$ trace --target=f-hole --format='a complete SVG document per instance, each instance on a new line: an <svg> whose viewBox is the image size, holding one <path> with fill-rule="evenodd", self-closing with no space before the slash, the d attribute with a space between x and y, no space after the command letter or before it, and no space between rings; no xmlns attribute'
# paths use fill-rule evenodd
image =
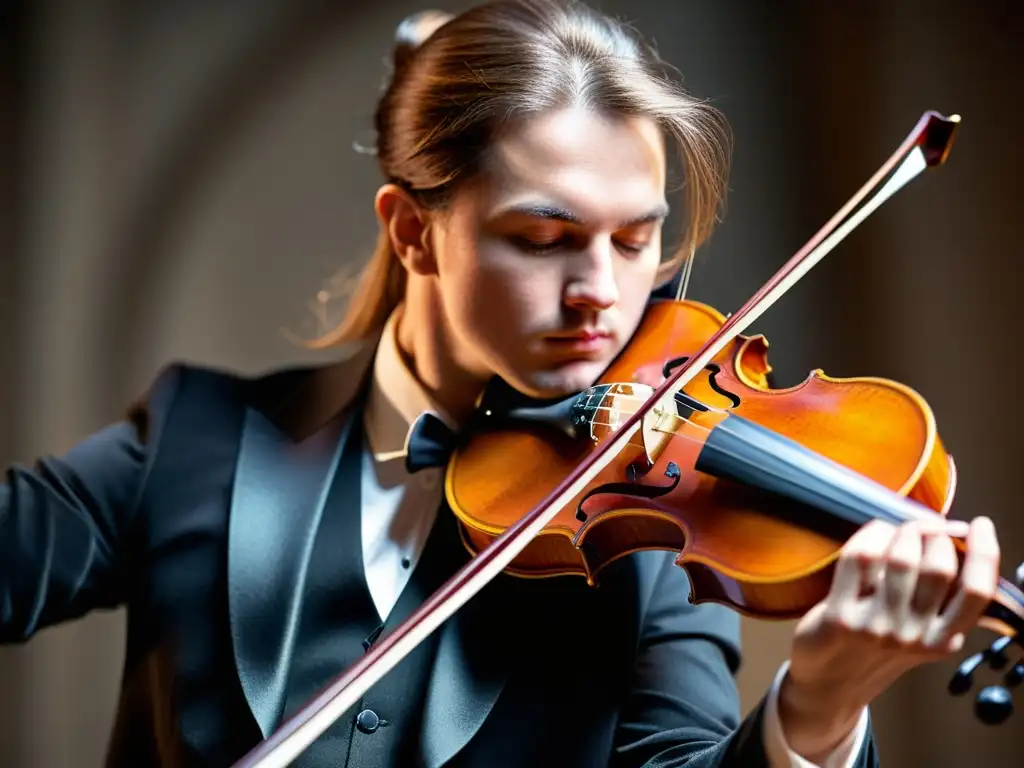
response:
<svg viewBox="0 0 1024 768"><path fill-rule="evenodd" d="M734 408L738 408L742 402L738 396L726 390L717 382L716 377L721 371L720 366L710 362L704 368L710 372L709 379L709 384L715 392L730 400ZM694 410L705 412L709 410L708 406L681 392L675 396L680 407L684 407ZM689 360L689 355L671 359L664 364L662 374L665 379L670 377L673 370ZM680 412L681 417L686 415Z"/></svg>
<svg viewBox="0 0 1024 768"><path fill-rule="evenodd" d="M635 482L640 478L630 473L630 482L620 483L612 482L601 485L588 492L580 501L577 506L576 517L580 522L586 522L588 516L583 510L584 503L593 496L601 494L612 494L653 499L663 496L675 490L679 484L681 477L680 469L676 463L669 461L664 474L672 481L666 485L645 485Z"/></svg>

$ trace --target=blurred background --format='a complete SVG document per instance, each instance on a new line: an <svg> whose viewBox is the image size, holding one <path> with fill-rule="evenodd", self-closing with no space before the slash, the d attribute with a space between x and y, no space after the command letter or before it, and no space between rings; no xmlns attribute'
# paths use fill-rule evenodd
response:
<svg viewBox="0 0 1024 768"><path fill-rule="evenodd" d="M344 284L370 252L376 234L371 201L380 179L373 157L353 150L353 143L372 144L371 119L396 25L408 13L431 6L458 12L467 2L272 0L3 1L0 10L0 465L58 452L115 418L164 363L178 358L252 372L309 358L288 335L312 336L344 308ZM1024 373L1017 335L1022 248L1024 144L1021 140L1024 6L1010 0L945 3L610 0L594 4L631 20L681 70L691 91L711 99L730 119L736 143L729 206L723 225L696 262L689 295L729 311L737 308L875 172L929 108L964 118L948 164L919 178L872 217L754 326L767 335L779 384L795 384L817 367L834 376L881 375L909 383L929 401L961 474L954 516L991 515L1000 529L1007 577L1024 557L1018 437L1024 432L1013 383ZM100 767L121 673L122 615L111 612L42 633L24 646L0 650L0 766L21 768ZM976 722L969 698L952 699L945 688L958 659L916 670L882 698L873 709L884 766L1021 765L1024 725L1019 719L995 729ZM745 706L756 704L785 656L792 626L747 622L741 687ZM978 631L964 653L992 639Z"/></svg>

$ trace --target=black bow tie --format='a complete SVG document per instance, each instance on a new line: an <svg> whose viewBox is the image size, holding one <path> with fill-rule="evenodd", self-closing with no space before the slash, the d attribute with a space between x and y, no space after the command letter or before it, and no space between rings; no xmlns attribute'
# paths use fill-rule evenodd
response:
<svg viewBox="0 0 1024 768"><path fill-rule="evenodd" d="M456 446L457 434L433 413L425 412L418 417L411 430L408 441L408 450L405 461L406 469L411 475L423 469L446 465Z"/></svg>
<svg viewBox="0 0 1024 768"><path fill-rule="evenodd" d="M580 409L578 396L572 396L556 401L537 401L520 394L496 377L487 388L474 414L461 429L460 433L455 432L433 413L425 412L418 417L411 428L405 464L407 471L412 474L426 468L445 466L457 446L460 434L469 434L480 428L490 428L509 418L531 422L548 424L575 438L580 436L577 431L581 425L586 426L585 412Z"/></svg>

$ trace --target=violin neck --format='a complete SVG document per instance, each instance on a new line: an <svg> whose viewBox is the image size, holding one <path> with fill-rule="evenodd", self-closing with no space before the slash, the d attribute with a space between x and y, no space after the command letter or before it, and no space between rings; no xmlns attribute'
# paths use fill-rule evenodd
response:
<svg viewBox="0 0 1024 768"><path fill-rule="evenodd" d="M937 512L827 458L791 439L735 414L729 414L712 429L699 455L696 470L720 479L731 481L758 494L757 508L793 524L841 542L849 538L856 530L872 520L881 519L897 525L926 516L938 516ZM1008 581L1001 579L995 596L980 623L993 631L1024 636L1024 592Z"/></svg>
<svg viewBox="0 0 1024 768"><path fill-rule="evenodd" d="M763 495L758 506L788 522L842 542L858 529L872 520L881 519L896 525L922 517L939 515L935 511L833 461L789 438L735 414L729 414L712 429L698 457L696 468L700 472L758 490Z"/></svg>
<svg viewBox="0 0 1024 768"><path fill-rule="evenodd" d="M1007 635L1015 635L1019 643L1024 632L1024 595L1018 587L1004 579L1000 579L997 588L995 596L986 609L979 624L992 631Z"/></svg>

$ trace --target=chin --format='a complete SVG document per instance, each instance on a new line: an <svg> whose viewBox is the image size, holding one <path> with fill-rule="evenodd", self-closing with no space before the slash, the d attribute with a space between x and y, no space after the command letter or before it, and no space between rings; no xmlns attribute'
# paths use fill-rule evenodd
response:
<svg viewBox="0 0 1024 768"><path fill-rule="evenodd" d="M577 393L593 386L607 367L607 363L592 361L579 361L552 369L534 371L525 378L523 391L530 396L539 399L550 399L564 397Z"/></svg>

